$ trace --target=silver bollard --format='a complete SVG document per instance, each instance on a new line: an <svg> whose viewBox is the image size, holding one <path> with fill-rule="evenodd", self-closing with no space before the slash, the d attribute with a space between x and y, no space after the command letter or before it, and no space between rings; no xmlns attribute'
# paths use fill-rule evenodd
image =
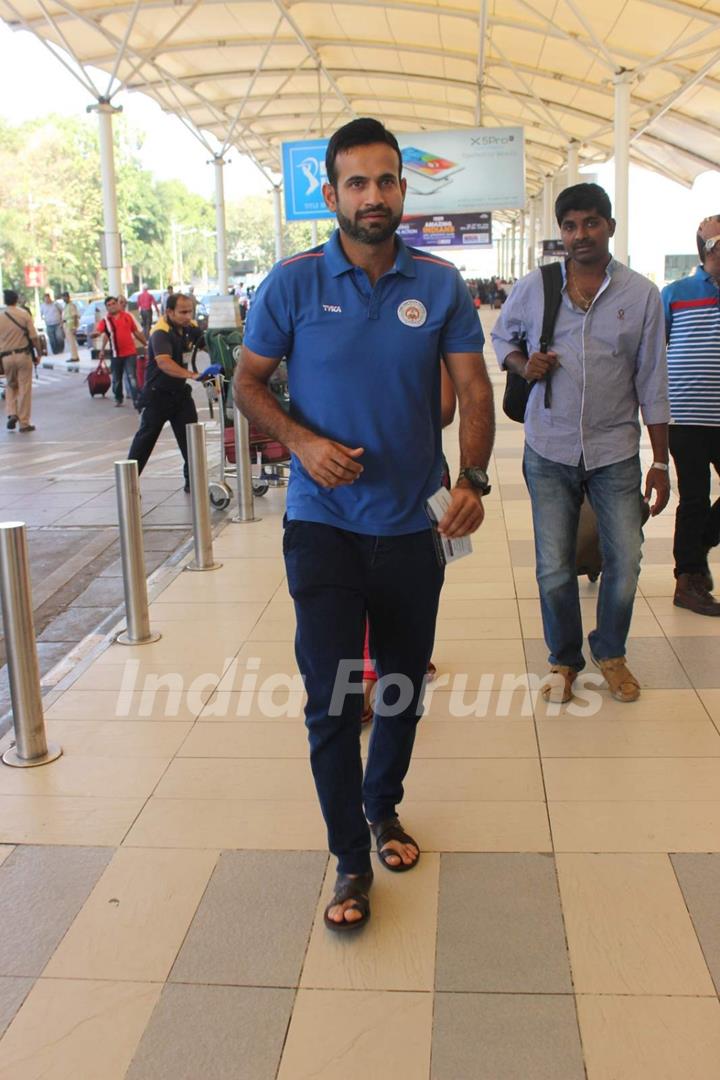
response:
<svg viewBox="0 0 720 1080"><path fill-rule="evenodd" d="M46 741L40 685L40 677L33 623L28 553L24 523L16 522L0 523L0 588L14 724L15 746L5 752L2 759L5 764L16 767L34 767L56 760L62 753L61 747Z"/></svg>
<svg viewBox="0 0 720 1080"><path fill-rule="evenodd" d="M186 425L189 474L192 510L195 558L193 563L186 565L186 571L206 571L220 568L222 563L214 561L210 514L209 486L206 453L205 428L201 423L190 423Z"/></svg>
<svg viewBox="0 0 720 1080"><path fill-rule="evenodd" d="M236 458L238 515L231 520L236 523L248 523L256 520L254 513L254 499L252 483L252 472L249 447L249 426L247 420L234 403L233 410L235 453Z"/></svg>
<svg viewBox="0 0 720 1080"><path fill-rule="evenodd" d="M115 461L115 477L121 554L127 625L127 630L116 638L118 644L137 645L154 642L160 639L161 635L150 630L141 513L138 464L136 460Z"/></svg>

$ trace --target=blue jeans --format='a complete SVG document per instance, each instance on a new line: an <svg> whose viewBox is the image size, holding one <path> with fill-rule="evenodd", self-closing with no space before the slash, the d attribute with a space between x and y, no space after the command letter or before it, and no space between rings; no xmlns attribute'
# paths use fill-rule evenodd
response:
<svg viewBox="0 0 720 1080"><path fill-rule="evenodd" d="M523 469L532 504L536 559L536 574L539 587L545 640L550 652L550 663L567 665L579 671L586 666L582 651L583 633L575 561L578 521L584 491L597 515L603 568L598 597L595 628L588 637L592 656L599 660L624 656L640 568L642 536L641 518L642 506L640 461L638 455L608 466L587 471L582 460L577 467L549 461L525 445Z"/></svg>
<svg viewBox="0 0 720 1080"><path fill-rule="evenodd" d="M138 393L136 367L137 358L135 354L121 357L112 356L111 361L112 389L116 401L123 401L123 374L124 376L126 390L134 405L137 404Z"/></svg>
<svg viewBox="0 0 720 1080"><path fill-rule="evenodd" d="M62 352L64 348L64 334L63 327L61 323L55 324L46 324L47 336L49 347L52 354L58 354Z"/></svg>
<svg viewBox="0 0 720 1080"><path fill-rule="evenodd" d="M370 867L370 836L367 824L391 817L403 796L403 780L409 767L428 666L432 652L438 604L444 573L437 560L430 530L394 537L367 536L312 522L292 521L286 524L283 545L289 587L295 606L297 625L295 647L298 666L305 681L307 696L306 713L311 765L323 816L327 825L329 848L337 857L339 873L365 873ZM375 714L364 777L361 758L360 733L363 699L362 674L366 615L372 625L373 651L379 678Z"/></svg>

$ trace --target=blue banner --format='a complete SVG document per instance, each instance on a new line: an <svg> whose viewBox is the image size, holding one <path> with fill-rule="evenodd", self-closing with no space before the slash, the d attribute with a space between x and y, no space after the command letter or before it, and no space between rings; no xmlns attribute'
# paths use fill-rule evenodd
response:
<svg viewBox="0 0 720 1080"><path fill-rule="evenodd" d="M474 214L420 215L405 216L396 233L409 245L426 248L437 247L488 247L492 246L491 213L478 213Z"/></svg>
<svg viewBox="0 0 720 1080"><path fill-rule="evenodd" d="M327 179L325 168L325 153L329 139L311 141L286 142L282 144L285 203L285 216L287 221L332 219L335 215L326 208L322 193L322 185Z"/></svg>

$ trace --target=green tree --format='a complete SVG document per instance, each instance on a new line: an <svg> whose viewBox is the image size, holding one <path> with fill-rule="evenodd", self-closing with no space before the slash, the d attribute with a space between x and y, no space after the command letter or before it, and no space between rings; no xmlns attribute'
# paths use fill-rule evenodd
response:
<svg viewBox="0 0 720 1080"><path fill-rule="evenodd" d="M274 208L272 194L263 195L250 196L238 203L230 203L227 207L228 246L233 256L238 259L255 259L259 271L268 271L276 261ZM284 222L283 231L283 255L289 256L312 246L311 222ZM329 237L334 227L334 221L318 221L318 242L322 242Z"/></svg>

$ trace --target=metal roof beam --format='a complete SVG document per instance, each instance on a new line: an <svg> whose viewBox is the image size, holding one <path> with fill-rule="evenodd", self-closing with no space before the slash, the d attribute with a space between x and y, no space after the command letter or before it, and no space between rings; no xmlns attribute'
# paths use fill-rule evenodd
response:
<svg viewBox="0 0 720 1080"><path fill-rule="evenodd" d="M256 81L261 71L265 60L283 21L283 16L280 16L276 24L274 33L268 42L259 61L254 73L250 80L246 93L237 109L235 116L223 143L220 153L220 157L223 158L227 150L232 141L233 136L241 115L248 101ZM247 129L248 123L244 121L242 130Z"/></svg>
<svg viewBox="0 0 720 1080"><path fill-rule="evenodd" d="M646 121L644 125L632 133L630 141L633 142L645 134L649 127L663 116L701 81L705 74L720 62L716 53L697 74L695 78L690 80L667 99Z"/></svg>
<svg viewBox="0 0 720 1080"><path fill-rule="evenodd" d="M434 3L424 3L417 0L407 3L398 0L380 4L375 0L312 0L313 4L323 3L357 7L361 9L365 7L381 7L405 12L414 11L466 19L477 25L478 17L475 9L464 7L439 6ZM650 5L672 11L691 19L695 19L714 24L718 22L720 16L715 12L676 0L648 0ZM106 17L132 11L133 0L126 3L112 4L107 3L83 8L83 12L94 20L100 20ZM143 10L167 10L170 5L168 0L143 0ZM288 11L303 4L307 0L285 0L285 5ZM222 6L227 5L227 0L203 0L204 4ZM255 4L257 0L233 0L234 5L245 3L249 6ZM62 16L64 21L73 17L67 14Z"/></svg>
<svg viewBox="0 0 720 1080"><path fill-rule="evenodd" d="M79 71L75 70L54 48L55 42L51 43L41 34L33 29L30 21L25 19L9 0L5 0L6 6L13 12L20 27L27 30L35 36L54 58L58 60L92 97L99 101L101 95L94 83L83 67L82 63L68 43L57 22L56 14L50 15L42 1L37 1L43 13L44 19L57 34L69 54L78 66ZM38 20L42 26L43 20Z"/></svg>
<svg viewBox="0 0 720 1080"><path fill-rule="evenodd" d="M592 25L575 3L571 0L564 0L566 5L584 29L588 36L595 46L600 56L604 58L607 66L617 68L617 60L608 49L605 44L596 33Z"/></svg>
<svg viewBox="0 0 720 1080"><path fill-rule="evenodd" d="M501 49L496 42L494 48L524 88L527 94L537 102L551 127L560 137L566 140L567 136L567 132L563 129L553 115L551 110L545 102L539 96L534 89L528 82L523 73L513 67L511 62Z"/></svg>
<svg viewBox="0 0 720 1080"><path fill-rule="evenodd" d="M488 10L489 4L488 0L480 0L480 10L478 22L478 39L477 80L475 114L475 125L480 126L482 113L482 93L485 75L486 42L488 30Z"/></svg>
<svg viewBox="0 0 720 1080"><path fill-rule="evenodd" d="M116 93L126 85L131 77L142 68L147 59L153 60L158 53L162 51L162 46L170 40L184 22L190 17L203 0L195 0L181 15L164 35L153 45L152 49L142 51L133 49L138 61L114 93ZM126 33L125 46L129 37Z"/></svg>
<svg viewBox="0 0 720 1080"><path fill-rule="evenodd" d="M284 17L303 46L322 72L326 80L351 117L356 116L350 102L324 64L318 53L309 42L293 17L288 10L283 0L270 0Z"/></svg>
<svg viewBox="0 0 720 1080"><path fill-rule="evenodd" d="M636 75L640 74L655 67L662 67L664 61L676 55L689 46L700 40L707 39L709 33L713 33L704 25L701 30L694 34L690 37L677 41L655 57L649 58L645 63L635 66L633 70ZM719 63L718 57L716 48L715 53L715 62ZM718 20L718 27L720 27L720 17Z"/></svg>

